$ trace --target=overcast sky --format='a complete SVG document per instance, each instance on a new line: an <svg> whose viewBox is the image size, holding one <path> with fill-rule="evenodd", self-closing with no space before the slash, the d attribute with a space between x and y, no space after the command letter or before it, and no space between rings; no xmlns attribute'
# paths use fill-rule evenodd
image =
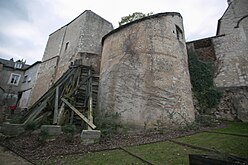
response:
<svg viewBox="0 0 248 165"><path fill-rule="evenodd" d="M91 10L112 23L116 29L118 27L118 23L121 19L121 17L128 15L134 12L139 12L148 13L153 12L154 14L162 12L179 12L183 16L186 39L188 41L194 40L207 37L214 36L216 32L217 23L218 19L222 16L227 6L226 0L124 0L120 1L116 0L0 0L0 58L8 59L13 58L15 60L22 59L27 60L27 64L31 64L38 60L42 59L43 54L49 34L53 32L71 21L85 10Z"/></svg>

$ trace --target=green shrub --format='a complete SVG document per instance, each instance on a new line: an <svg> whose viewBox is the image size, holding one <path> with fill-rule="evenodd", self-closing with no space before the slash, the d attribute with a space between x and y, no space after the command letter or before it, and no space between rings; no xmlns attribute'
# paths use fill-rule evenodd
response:
<svg viewBox="0 0 248 165"><path fill-rule="evenodd" d="M126 128L120 124L119 119L119 114L117 113L113 113L115 114L105 114L104 117L102 117L96 120L97 121L96 126L97 124L98 129L100 129L103 137L108 137L119 132L117 131L121 129L123 130L124 128L126 131Z"/></svg>
<svg viewBox="0 0 248 165"><path fill-rule="evenodd" d="M76 126L72 124L68 124L64 126L63 125L62 130L64 133L74 135L76 132Z"/></svg>
<svg viewBox="0 0 248 165"><path fill-rule="evenodd" d="M197 99L200 107L201 109L199 113L202 114L206 113L209 109L216 107L218 104L221 96L219 91L217 91L216 87L215 87L213 79L214 79L214 64L210 62L204 62L198 59L197 55L194 51L190 50L188 50L189 64L189 70L191 82L193 88L192 90L194 95Z"/></svg>
<svg viewBox="0 0 248 165"><path fill-rule="evenodd" d="M36 122L32 122L25 125L25 130L34 130L38 129L40 125Z"/></svg>
<svg viewBox="0 0 248 165"><path fill-rule="evenodd" d="M41 130L39 140L43 145L45 143L48 138L49 140L49 135L47 130Z"/></svg>
<svg viewBox="0 0 248 165"><path fill-rule="evenodd" d="M20 124L22 120L22 116L18 115L14 115L11 121L11 123L16 124Z"/></svg>
<svg viewBox="0 0 248 165"><path fill-rule="evenodd" d="M196 124L197 123L202 127L212 127L217 125L218 124L218 120L215 120L217 119L213 116L209 115L197 115L195 119Z"/></svg>

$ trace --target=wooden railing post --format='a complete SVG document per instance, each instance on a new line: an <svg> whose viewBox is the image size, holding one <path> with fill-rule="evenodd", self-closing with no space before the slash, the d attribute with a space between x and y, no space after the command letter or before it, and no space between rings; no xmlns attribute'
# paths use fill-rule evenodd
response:
<svg viewBox="0 0 248 165"><path fill-rule="evenodd" d="M56 124L57 122L58 113L58 109L59 95L59 86L57 86L55 92L55 96L54 111L53 124Z"/></svg>
<svg viewBox="0 0 248 165"><path fill-rule="evenodd" d="M91 66L89 69L89 78L90 76L88 83L88 94L89 98L88 103L88 117L89 121L93 123L93 119L92 104L92 79ZM91 128L92 127L88 126L88 130L91 130Z"/></svg>

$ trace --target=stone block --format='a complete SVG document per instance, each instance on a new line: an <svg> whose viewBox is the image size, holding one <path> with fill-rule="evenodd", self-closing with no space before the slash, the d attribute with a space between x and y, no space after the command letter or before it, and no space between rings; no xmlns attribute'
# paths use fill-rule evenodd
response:
<svg viewBox="0 0 248 165"><path fill-rule="evenodd" d="M99 130L82 130L81 134L80 138L81 136L81 142L84 144L91 144L99 142L100 137L101 135L101 131Z"/></svg>
<svg viewBox="0 0 248 165"><path fill-rule="evenodd" d="M3 124L1 128L1 132L6 135L12 136L16 136L19 135L25 131L24 126L23 124L17 124L3 123Z"/></svg>
<svg viewBox="0 0 248 165"><path fill-rule="evenodd" d="M61 126L55 125L42 125L41 127L41 131L46 131L48 134L48 136L57 136L61 134L62 133Z"/></svg>

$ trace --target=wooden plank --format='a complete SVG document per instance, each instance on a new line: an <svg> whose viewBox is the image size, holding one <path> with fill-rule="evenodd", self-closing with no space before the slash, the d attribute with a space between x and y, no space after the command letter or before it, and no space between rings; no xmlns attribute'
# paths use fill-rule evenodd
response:
<svg viewBox="0 0 248 165"><path fill-rule="evenodd" d="M33 121L38 123L39 122L45 117L49 116L53 113L49 111L47 112L46 112L34 120Z"/></svg>
<svg viewBox="0 0 248 165"><path fill-rule="evenodd" d="M31 122L31 120L32 122L34 118L40 114L42 110L46 107L47 103L47 102L50 97L48 98L39 105L35 110L34 112L33 110L33 114L32 112L26 120L25 119L24 125Z"/></svg>
<svg viewBox="0 0 248 165"><path fill-rule="evenodd" d="M87 95L89 95L88 108L88 116L89 122L90 120L93 124L93 117L92 113L93 115L92 108L92 82L91 71L91 67L89 70L89 74L90 78L88 82L88 90L89 94ZM92 130L91 129L88 125L88 130Z"/></svg>
<svg viewBox="0 0 248 165"><path fill-rule="evenodd" d="M55 87L58 86L62 85L65 81L66 82L69 77L74 73L75 69L79 69L77 68L71 68L73 69L68 69L56 83L50 87L48 91L39 98L31 107L29 112L25 115L24 119L24 123L25 123L31 119L29 118L33 118L29 116L32 116L37 113L35 112L38 108L39 110L40 105L38 105L44 103L42 102L47 102L47 98L50 98L54 93Z"/></svg>
<svg viewBox="0 0 248 165"><path fill-rule="evenodd" d="M55 103L54 107L54 111L53 124L56 124L57 123L58 109L59 95L59 86L56 87L55 96L55 101L54 105Z"/></svg>
<svg viewBox="0 0 248 165"><path fill-rule="evenodd" d="M57 118L57 124L61 124L61 119L64 112L64 109L65 103L63 102L60 108Z"/></svg>
<svg viewBox="0 0 248 165"><path fill-rule="evenodd" d="M88 117L89 121L93 123L93 119L92 110L92 96L90 96L89 101L88 115ZM91 130L90 126L89 128L88 126L88 130Z"/></svg>
<svg viewBox="0 0 248 165"><path fill-rule="evenodd" d="M77 115L81 118L93 129L94 129L97 127L89 120L81 113L72 105L65 99L63 98L60 99L71 108Z"/></svg>
<svg viewBox="0 0 248 165"><path fill-rule="evenodd" d="M70 120L70 124L73 124L74 112L73 110L71 113Z"/></svg>
<svg viewBox="0 0 248 165"><path fill-rule="evenodd" d="M73 89L73 91L69 96L68 94L69 97L77 91L80 87L80 85L84 84L90 77L89 76L85 78Z"/></svg>

